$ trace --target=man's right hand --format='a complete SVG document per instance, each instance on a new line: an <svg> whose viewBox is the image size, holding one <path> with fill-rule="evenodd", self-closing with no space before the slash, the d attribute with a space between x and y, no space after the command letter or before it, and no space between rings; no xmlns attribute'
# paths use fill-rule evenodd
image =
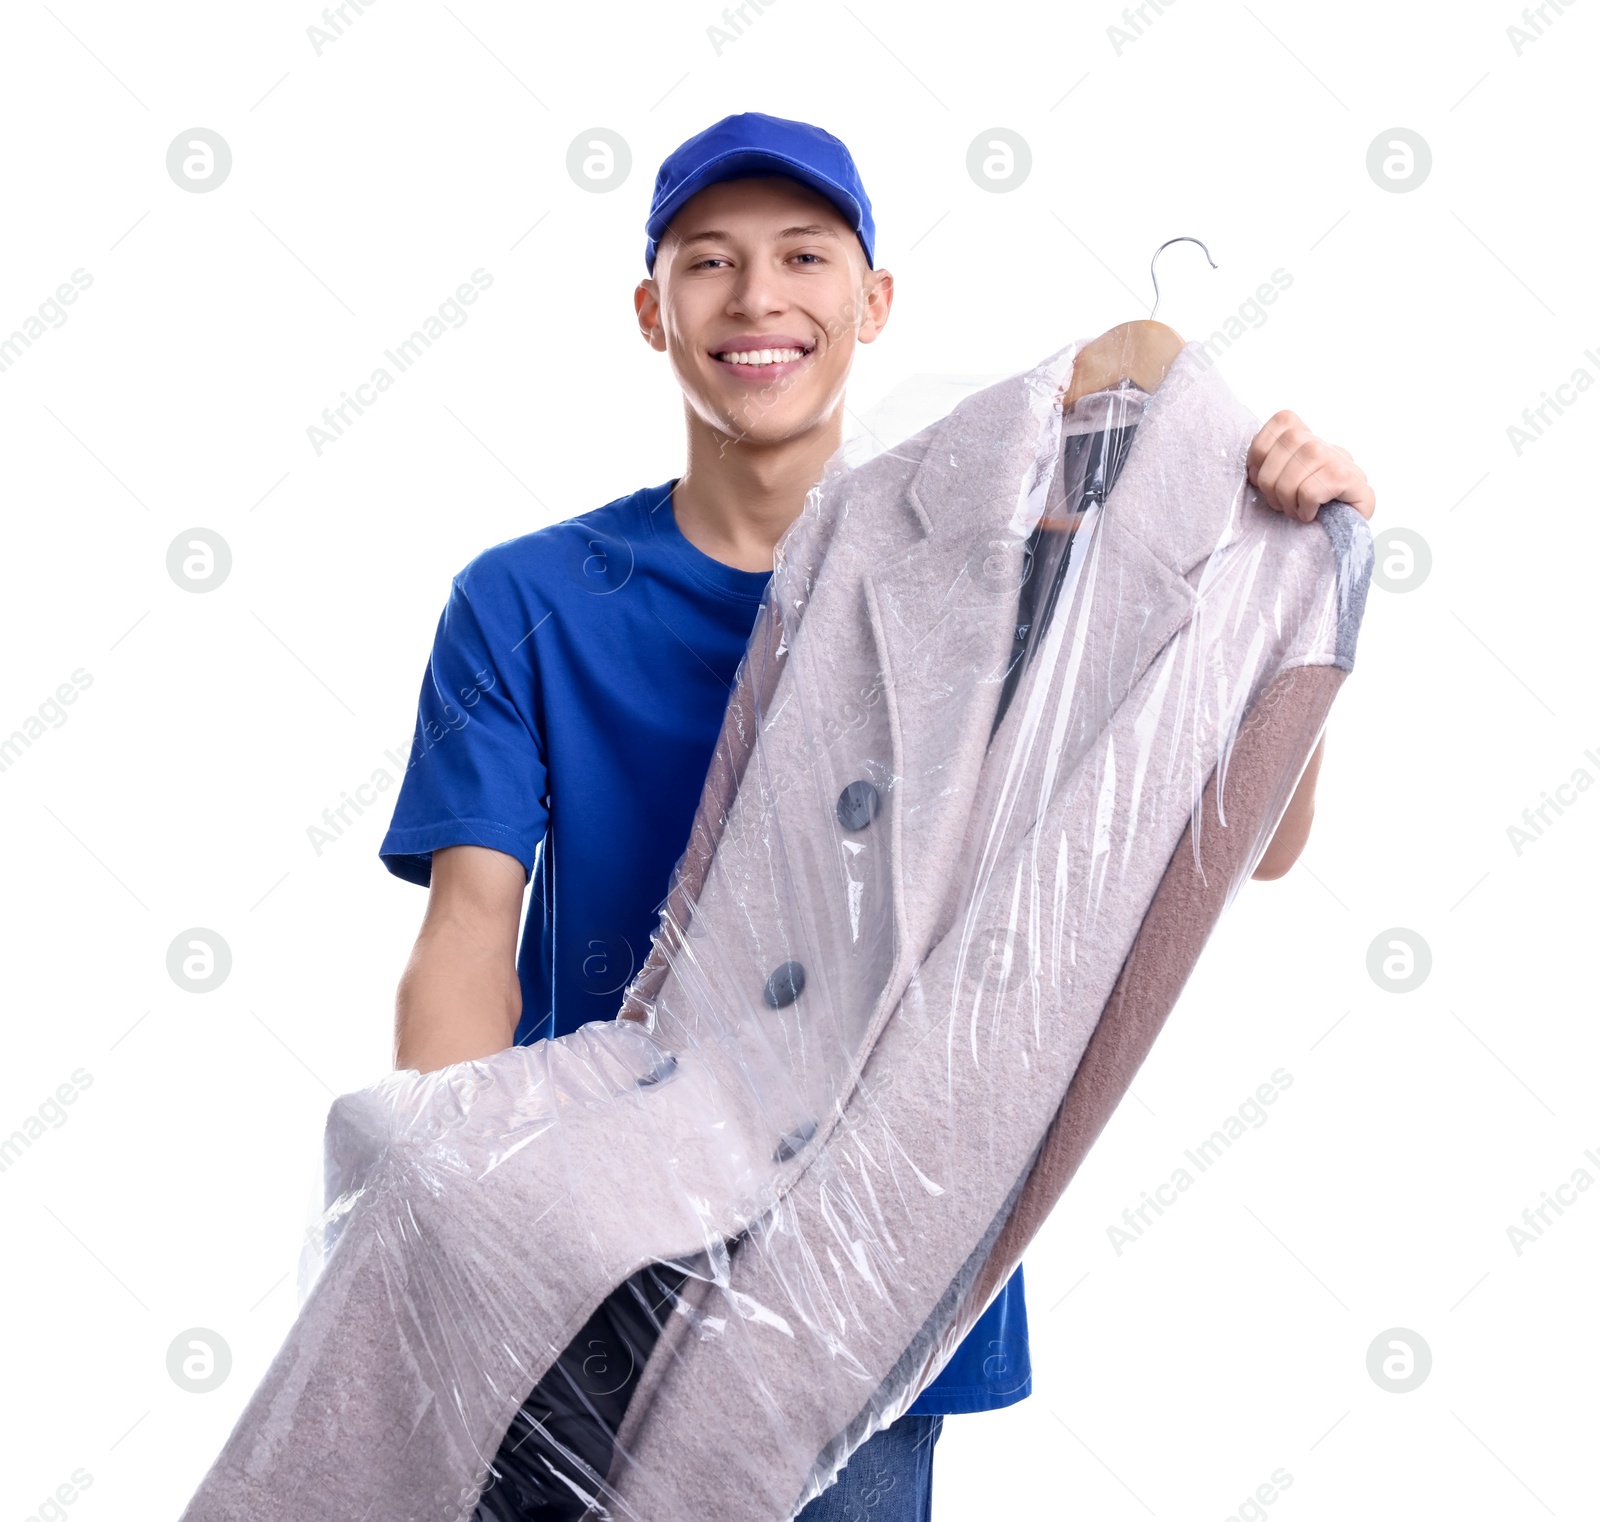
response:
<svg viewBox="0 0 1600 1522"><path fill-rule="evenodd" d="M396 1068L428 1072L457 1062L486 1057L512 1045L521 1011L521 993L516 967L516 950L525 882L523 867L513 856L484 847L460 845L434 851L428 904L414 948L397 990L394 1058Z"/></svg>

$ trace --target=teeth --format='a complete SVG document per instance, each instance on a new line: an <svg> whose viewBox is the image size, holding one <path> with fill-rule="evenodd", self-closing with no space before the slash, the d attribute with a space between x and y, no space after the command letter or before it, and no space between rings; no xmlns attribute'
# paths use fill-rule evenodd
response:
<svg viewBox="0 0 1600 1522"><path fill-rule="evenodd" d="M760 366L796 361L802 358L807 351L796 348L782 348L751 351L735 351L722 353L718 357L726 362L743 365Z"/></svg>

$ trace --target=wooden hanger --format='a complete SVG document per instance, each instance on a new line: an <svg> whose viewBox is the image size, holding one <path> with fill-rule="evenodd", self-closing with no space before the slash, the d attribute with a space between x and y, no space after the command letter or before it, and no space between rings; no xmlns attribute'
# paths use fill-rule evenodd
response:
<svg viewBox="0 0 1600 1522"><path fill-rule="evenodd" d="M1181 235L1162 244L1151 258L1151 277L1156 299L1151 310L1151 318L1121 323L1083 347L1075 358L1072 377L1061 398L1063 407L1069 409L1084 396L1131 382L1148 393L1155 393L1186 341L1173 328L1152 320L1161 299L1155 269L1160 253L1173 242L1192 241L1202 248L1212 268L1217 267L1203 241Z"/></svg>

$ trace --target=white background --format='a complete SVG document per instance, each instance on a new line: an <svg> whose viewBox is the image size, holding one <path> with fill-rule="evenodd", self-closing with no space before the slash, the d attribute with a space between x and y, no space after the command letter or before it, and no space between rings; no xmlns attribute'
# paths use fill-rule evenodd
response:
<svg viewBox="0 0 1600 1522"><path fill-rule="evenodd" d="M1262 417L1285 405L1356 454L1380 495L1375 527L1409 527L1431 548L1431 575L1404 595L1373 589L1354 675L1335 707L1311 847L1289 878L1242 893L1134 1087L1027 1260L1037 1393L1010 1411L949 1420L937 1460L936 1515L1226 1519L1278 1467L1294 1477L1268 1510L1287 1519L1594 1517L1597 1190L1586 1193L1518 1256L1506 1228L1600 1150L1592 964L1599 795L1589 791L1518 855L1506 829L1600 750L1593 661L1594 391L1517 454L1506 429L1581 366L1600 379L1593 211L1595 11L1545 9L1545 35L1516 49L1513 0L1447 6L1181 0L1117 50L1112 2L940 9L893 0L780 0L717 52L712 2L532 7L478 0L380 0L317 55L312 3L125 5L56 0L5 9L0 335L20 325L78 268L94 282L0 377L5 559L0 735L22 725L80 667L93 684L3 773L6 1060L0 1064L0 1135L22 1125L79 1068L92 1082L0 1176L6 1344L0 1518L29 1516L77 1468L93 1476L65 1513L128 1522L175 1517L293 1319L295 1261L327 1103L388 1066L392 993L425 899L377 861L387 804L315 855L306 828L409 741L417 683L450 576L481 548L677 473L682 421L669 373L632 324L649 184L665 152L724 113L752 108L819 122L852 145L872 196L899 299L884 340L861 354L849 405L858 417L915 377L1001 375L1149 309L1149 255L1178 233L1206 239L1164 255L1162 320L1204 337L1280 267L1293 285L1222 361L1230 385ZM1268 1119L1120 1256L1106 1231L1278 1066L1294 1077ZM320 458L305 430L478 267L494 282L455 329ZM166 974L167 945L195 925L226 938L234 970L215 993L187 993ZM1434 969L1415 993L1387 993L1366 972L1367 946L1390 926L1424 937ZM185 193L166 173L167 145L197 125L228 141L233 170L211 193ZM623 135L634 167L616 191L589 194L566 173L567 145L594 126ZM166 1371L168 1344L201 1326L232 1348L232 1375L211 1395L181 1390ZM967 145L995 126L1023 135L1034 161L1024 184L996 195L967 175ZM168 543L199 525L232 547L227 583L195 596L166 573ZM1422 134L1434 159L1425 183L1394 194L1367 174L1368 144L1395 126ZM1365 1366L1372 1339L1399 1326L1429 1345L1433 1372L1407 1395L1379 1387Z"/></svg>

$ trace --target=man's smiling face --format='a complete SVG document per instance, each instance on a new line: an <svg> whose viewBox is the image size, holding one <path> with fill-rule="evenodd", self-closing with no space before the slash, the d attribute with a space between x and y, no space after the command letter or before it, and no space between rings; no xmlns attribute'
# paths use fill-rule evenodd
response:
<svg viewBox="0 0 1600 1522"><path fill-rule="evenodd" d="M894 287L887 271L869 271L864 251L852 228L828 200L787 177L767 176L714 184L690 199L675 216L659 246L653 277L641 283L635 297L642 332L655 349L666 352L689 405L707 425L738 440L775 444L820 426L837 411L857 343L873 341L887 317Z"/></svg>

